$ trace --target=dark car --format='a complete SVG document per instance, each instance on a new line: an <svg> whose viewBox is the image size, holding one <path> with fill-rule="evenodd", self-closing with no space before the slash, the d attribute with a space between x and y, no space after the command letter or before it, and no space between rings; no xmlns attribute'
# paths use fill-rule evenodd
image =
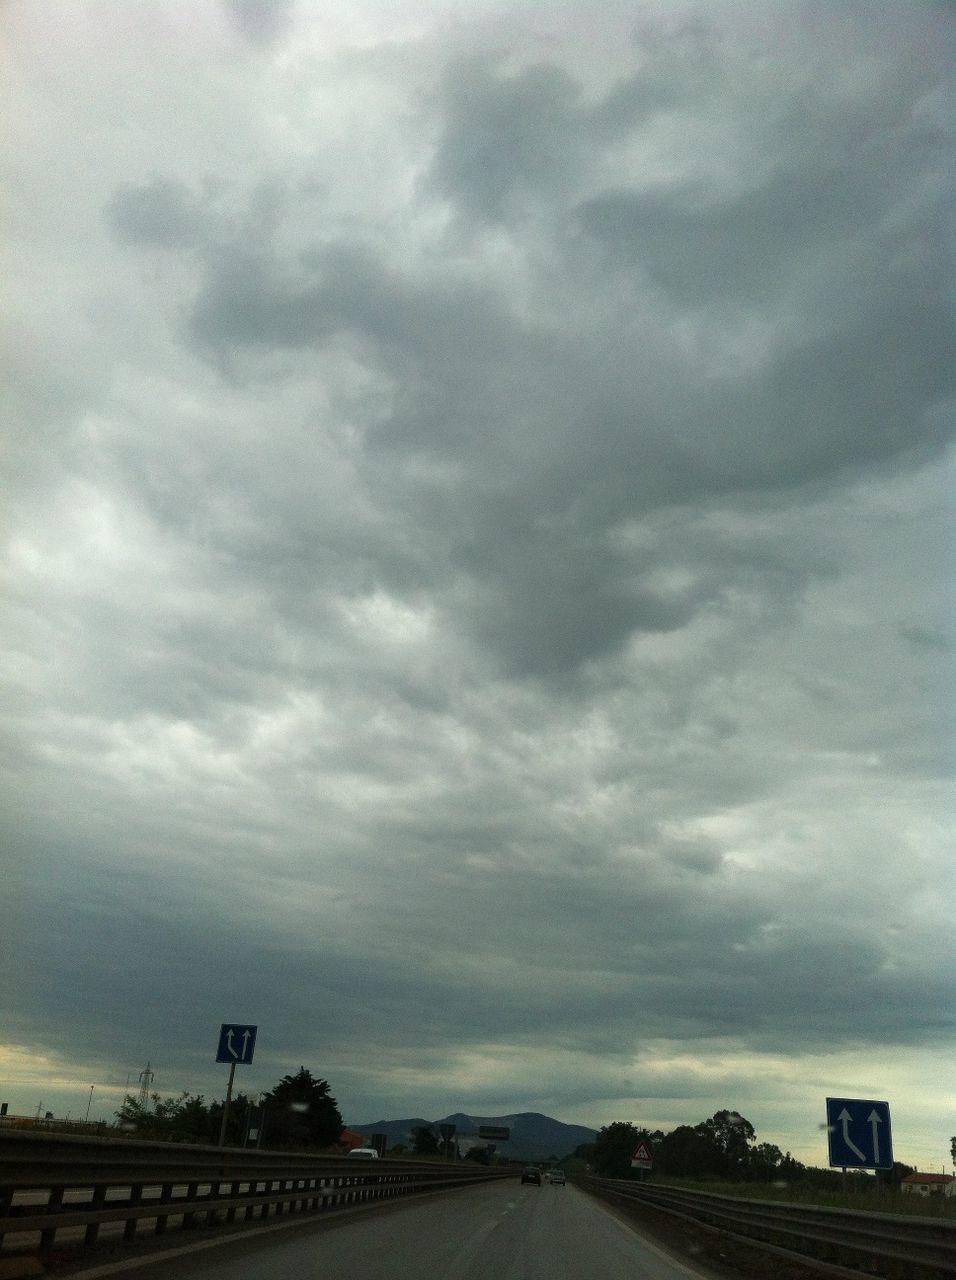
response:
<svg viewBox="0 0 956 1280"><path fill-rule="evenodd" d="M527 1167L522 1172L520 1180L522 1184L527 1183L531 1183L542 1186L542 1178L541 1171L535 1167Z"/></svg>

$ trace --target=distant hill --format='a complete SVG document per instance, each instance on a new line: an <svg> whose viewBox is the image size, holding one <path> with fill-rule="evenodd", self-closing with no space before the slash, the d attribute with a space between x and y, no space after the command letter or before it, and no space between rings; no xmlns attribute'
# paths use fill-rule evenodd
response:
<svg viewBox="0 0 956 1280"><path fill-rule="evenodd" d="M375 1133L387 1134L389 1149L400 1143L411 1147L415 1128L433 1127L441 1123L453 1123L456 1127L456 1138L477 1140L479 1125L507 1126L511 1131L510 1141L496 1144L502 1157L523 1160L544 1160L552 1156L562 1158L570 1154L581 1144L594 1142L597 1131L583 1126L566 1124L545 1115L531 1112L495 1117L473 1116L457 1113L432 1121L419 1118L388 1121L384 1120L360 1124L349 1122L347 1128L368 1138Z"/></svg>

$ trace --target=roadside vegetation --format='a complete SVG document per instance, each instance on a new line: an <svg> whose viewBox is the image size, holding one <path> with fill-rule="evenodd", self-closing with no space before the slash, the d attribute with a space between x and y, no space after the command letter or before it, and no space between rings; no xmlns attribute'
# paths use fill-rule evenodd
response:
<svg viewBox="0 0 956 1280"><path fill-rule="evenodd" d="M262 1145L274 1149L299 1149L322 1150L335 1146L344 1126L335 1098L331 1096L327 1080L315 1078L307 1068L300 1067L299 1072L282 1077L272 1089L256 1098L239 1093L231 1101L225 1139L227 1146L243 1145L251 1124L262 1128ZM144 1103L128 1094L116 1115L119 1128L125 1133L140 1139L204 1144L218 1142L225 1101L206 1102L203 1096L184 1092L177 1097L163 1097L154 1092Z"/></svg>
<svg viewBox="0 0 956 1280"><path fill-rule="evenodd" d="M876 1174L853 1170L844 1175L840 1170L807 1166L771 1143L758 1142L754 1126L736 1111L722 1110L694 1126L682 1125L670 1132L652 1131L621 1121L600 1129L595 1142L578 1147L566 1167L577 1172L586 1169L602 1177L635 1180L645 1179L664 1185L749 1199L761 1199L952 1219L956 1217L956 1199L935 1195L926 1197L901 1190L902 1179L915 1170L901 1162ZM632 1157L642 1142L652 1156L651 1171L631 1168Z"/></svg>

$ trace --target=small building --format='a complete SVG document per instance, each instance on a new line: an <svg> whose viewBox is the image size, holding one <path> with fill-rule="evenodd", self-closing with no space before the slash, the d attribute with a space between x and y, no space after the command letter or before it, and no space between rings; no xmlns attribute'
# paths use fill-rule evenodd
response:
<svg viewBox="0 0 956 1280"><path fill-rule="evenodd" d="M920 1195L925 1197L937 1195L948 1197L956 1196L956 1176L943 1173L924 1173L914 1172L902 1178L900 1186L903 1192Z"/></svg>
<svg viewBox="0 0 956 1280"><path fill-rule="evenodd" d="M366 1147L365 1137L347 1128L343 1128L336 1145L345 1153L358 1148Z"/></svg>

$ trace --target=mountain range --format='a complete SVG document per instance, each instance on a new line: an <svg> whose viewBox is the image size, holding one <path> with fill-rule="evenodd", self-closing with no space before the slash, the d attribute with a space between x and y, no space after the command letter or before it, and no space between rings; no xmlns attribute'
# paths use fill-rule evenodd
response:
<svg viewBox="0 0 956 1280"><path fill-rule="evenodd" d="M495 1143L501 1157L523 1160L546 1160L550 1157L562 1158L570 1154L581 1144L594 1142L597 1131L583 1126L567 1124L539 1113L530 1112L494 1117L482 1117L456 1113L434 1121L416 1118L389 1121L383 1120L362 1124L350 1123L346 1127L370 1140L372 1134L387 1135L389 1149L401 1144L411 1148L415 1129L425 1126L436 1131L439 1124L455 1124L455 1140L461 1140L462 1147L478 1144L478 1126L497 1126L510 1128L509 1141Z"/></svg>

